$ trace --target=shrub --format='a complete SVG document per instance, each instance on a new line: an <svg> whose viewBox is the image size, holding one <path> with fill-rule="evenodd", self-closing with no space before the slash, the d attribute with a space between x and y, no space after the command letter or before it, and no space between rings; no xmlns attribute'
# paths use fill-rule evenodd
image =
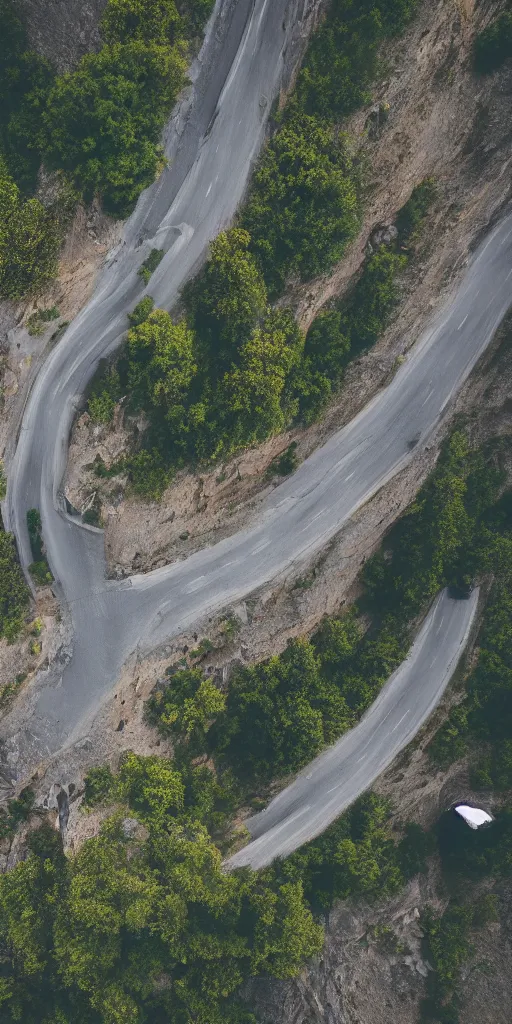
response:
<svg viewBox="0 0 512 1024"><path fill-rule="evenodd" d="M505 11L475 38L474 57L475 69L482 74L491 73L501 66L504 62L512 56L512 13Z"/></svg>
<svg viewBox="0 0 512 1024"><path fill-rule="evenodd" d="M118 216L127 216L141 191L154 180L161 161L159 138L166 117L184 80L185 61L178 49L134 40L124 45L118 43L103 47L99 53L86 55L75 72L60 76L50 92L42 120L41 141L49 165L67 171L77 190L89 201L96 193L100 196L107 211Z"/></svg>
<svg viewBox="0 0 512 1024"><path fill-rule="evenodd" d="M143 280L145 284L148 284L149 280L163 258L165 251L153 248L148 256L144 261L139 269L138 274ZM137 309L142 305L139 302ZM148 307L144 307L145 310Z"/></svg>
<svg viewBox="0 0 512 1024"><path fill-rule="evenodd" d="M173 45L180 33L181 21L174 0L108 0L100 25L101 36L107 44L124 43L136 40L147 43L156 42Z"/></svg>
<svg viewBox="0 0 512 1024"><path fill-rule="evenodd" d="M47 328L48 324L54 320L59 319L60 313L56 306L46 309L37 310L27 319L27 327L28 333L32 336L40 336Z"/></svg>
<svg viewBox="0 0 512 1024"><path fill-rule="evenodd" d="M434 178L426 178L414 188L409 199L397 214L396 223L401 243L408 243L415 240L437 195L437 186Z"/></svg>
<svg viewBox="0 0 512 1024"><path fill-rule="evenodd" d="M0 156L0 297L15 300L28 293L39 293L55 275L62 236L62 225L56 211L47 209L36 199L22 200L18 187L8 175Z"/></svg>
<svg viewBox="0 0 512 1024"><path fill-rule="evenodd" d="M111 423L114 415L115 408L121 397L121 387L119 374L116 367L112 366L94 383L88 403L88 412L94 422L99 423Z"/></svg>
<svg viewBox="0 0 512 1024"><path fill-rule="evenodd" d="M152 297L146 296L135 306L132 312L128 314L128 319L132 327L138 326L146 320L147 320L154 307L154 301Z"/></svg>
<svg viewBox="0 0 512 1024"><path fill-rule="evenodd" d="M255 255L271 295L281 294L288 276L297 275L302 280L330 271L343 255L358 226L359 206L355 167L345 135L307 115L301 115L287 122L268 144L255 171L252 188L241 219L242 225L251 235L251 250Z"/></svg>
<svg viewBox="0 0 512 1024"><path fill-rule="evenodd" d="M29 592L18 559L14 536L0 529L0 637L4 637L10 642L16 639L22 629L23 621L28 610L29 600Z"/></svg>
<svg viewBox="0 0 512 1024"><path fill-rule="evenodd" d="M46 586L54 580L44 553L44 546L42 536L42 528L41 517L38 509L32 509L27 512L27 524L33 561L29 567L29 571L35 583L42 586Z"/></svg>
<svg viewBox="0 0 512 1024"><path fill-rule="evenodd" d="M159 500L172 478L171 472L166 466L160 453L155 449L151 450L144 449L128 457L123 463L122 469L126 470L134 493L151 500Z"/></svg>

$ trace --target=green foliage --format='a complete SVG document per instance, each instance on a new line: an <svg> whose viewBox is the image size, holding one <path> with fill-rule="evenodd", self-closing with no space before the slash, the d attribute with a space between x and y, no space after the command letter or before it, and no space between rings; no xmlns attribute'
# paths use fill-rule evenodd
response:
<svg viewBox="0 0 512 1024"><path fill-rule="evenodd" d="M479 72L484 74L493 72L512 56L512 12L505 11L494 21L477 35L474 46L474 57L475 69Z"/></svg>
<svg viewBox="0 0 512 1024"><path fill-rule="evenodd" d="M29 566L29 572L36 585L43 586L47 586L53 582L53 577L46 559L40 559L42 560L32 562Z"/></svg>
<svg viewBox="0 0 512 1024"><path fill-rule="evenodd" d="M347 812L325 831L322 835L293 854L275 868L278 877L303 880L305 893L309 901L317 908L327 910L335 900L353 897L371 901L391 895L398 890L404 881L397 858L397 850L391 837L388 822L390 814L389 803L372 793L364 796Z"/></svg>
<svg viewBox="0 0 512 1024"><path fill-rule="evenodd" d="M324 745L345 730L351 722L350 711L339 687L320 676L318 659L311 643L304 639L290 642L284 654L261 664L239 671L230 683L225 712L221 714L211 732L214 747L236 770L244 780L268 780L298 770L320 751Z"/></svg>
<svg viewBox="0 0 512 1024"><path fill-rule="evenodd" d="M114 799L115 778L110 768L106 765L101 765L90 769L85 779L85 786L84 805L91 807L97 804L106 802L110 799Z"/></svg>
<svg viewBox="0 0 512 1024"><path fill-rule="evenodd" d="M415 240L424 223L430 209L437 195L437 186L434 178L426 178L414 188L409 199L399 212L396 219L396 226L399 232L399 238L401 243L407 244Z"/></svg>
<svg viewBox="0 0 512 1024"><path fill-rule="evenodd" d="M41 586L47 585L54 580L44 553L44 545L42 537L42 528L41 517L38 509L32 509L27 512L27 525L33 561L29 567L29 571L35 583Z"/></svg>
<svg viewBox="0 0 512 1024"><path fill-rule="evenodd" d="M298 458L296 452L297 446L297 442L294 441L278 456L271 462L267 470L267 475L272 476L276 474L280 476L287 476L294 472L298 465Z"/></svg>
<svg viewBox="0 0 512 1024"><path fill-rule="evenodd" d="M378 250L367 258L359 278L350 294L334 308L324 310L315 319L307 334L304 352L304 360L297 376L297 390L301 392L300 407L301 416L308 424L318 416L333 390L339 383L345 366L349 359L374 344L386 326L390 314L398 299L397 279L406 262L406 257L397 254L385 246L381 246Z"/></svg>
<svg viewBox="0 0 512 1024"><path fill-rule="evenodd" d="M428 747L429 756L440 768L445 768L465 755L467 748L467 738L468 724L467 720L468 710L464 703L452 709L447 719L437 732Z"/></svg>
<svg viewBox="0 0 512 1024"><path fill-rule="evenodd" d="M122 464L114 469L114 475L120 471L127 471L131 487L134 493L151 500L159 500L172 478L172 474L167 467L159 451L155 448L151 450L142 449L124 460Z"/></svg>
<svg viewBox="0 0 512 1024"><path fill-rule="evenodd" d="M181 19L175 4L174 0L108 0L100 26L102 38L109 45L134 41L142 41L146 43L157 42L163 45L174 43L179 33Z"/></svg>
<svg viewBox="0 0 512 1024"><path fill-rule="evenodd" d="M214 7L215 0L177 0L177 7L183 19L184 31L187 36L192 39L199 36Z"/></svg>
<svg viewBox="0 0 512 1024"><path fill-rule="evenodd" d="M407 619L416 614L425 602L446 585L459 586L469 583L478 570L487 569L489 556L485 552L486 537L483 525L485 517L496 501L503 486L503 476L494 448L471 452L465 435L460 431L455 431L443 449L437 467L415 500L387 537L383 551L369 560L364 571L368 605L374 609L383 609L397 618Z"/></svg>
<svg viewBox="0 0 512 1024"><path fill-rule="evenodd" d="M59 319L60 315L58 308L55 306L47 309L38 309L28 318L27 323L28 333L32 336L40 336L47 328L48 324L57 319Z"/></svg>
<svg viewBox="0 0 512 1024"><path fill-rule="evenodd" d="M248 250L251 239L246 230L234 229L220 234L211 244L209 258L203 271L185 290L185 301L201 345L201 351L207 361L210 370L218 380L229 368L238 348L249 340L253 331L267 311L267 296L265 284L254 258Z"/></svg>
<svg viewBox="0 0 512 1024"><path fill-rule="evenodd" d="M62 236L62 225L56 212L46 208L36 199L23 200L17 186L7 173L0 155L0 297L15 300L28 293L36 293L42 290L55 275Z"/></svg>
<svg viewBox="0 0 512 1024"><path fill-rule="evenodd" d="M489 827L471 830L461 818L452 811L447 812L440 817L437 828L439 850L444 874L448 880L460 880L466 878L477 880L488 877L507 877L511 874L512 856L512 808L506 807L495 815L495 819Z"/></svg>
<svg viewBox="0 0 512 1024"><path fill-rule="evenodd" d="M498 898L496 894L486 893L480 897L474 906L473 912L472 923L473 927L480 928L486 927L489 924L499 921Z"/></svg>
<svg viewBox="0 0 512 1024"><path fill-rule="evenodd" d="M206 734L213 719L225 709L225 696L215 685L211 679L204 678L200 669L187 669L173 674L169 683L164 690L158 689L147 702L146 709L149 721L158 723L161 731L179 738L185 737L191 744L193 749L204 749Z"/></svg>
<svg viewBox="0 0 512 1024"><path fill-rule="evenodd" d="M7 800L7 808L0 808L0 839L13 836L17 828L20 823L27 820L33 808L35 800L35 796L30 787L26 787L21 792L19 797Z"/></svg>
<svg viewBox="0 0 512 1024"><path fill-rule="evenodd" d="M184 319L175 325L169 313L158 309L150 313L148 317L137 326L132 327L128 333L129 385L137 403L165 409L165 417L173 429L183 429L186 414L184 402L197 369L193 351L193 335Z"/></svg>
<svg viewBox="0 0 512 1024"><path fill-rule="evenodd" d="M472 920L472 907L451 903L442 915L437 915L429 907L422 917L421 922L428 946L429 960L434 968L435 974L429 980L429 997L424 1008L426 1018L456 1023L458 1019L455 990L460 977L461 970L471 956L473 949L470 939L470 931Z"/></svg>
<svg viewBox="0 0 512 1024"><path fill-rule="evenodd" d="M397 852L398 862L405 878L410 879L421 873L427 873L427 858L434 852L435 846L434 838L431 833L425 832L418 824L411 822L406 825L403 837L398 845Z"/></svg>
<svg viewBox="0 0 512 1024"><path fill-rule="evenodd" d="M154 180L161 161L159 138L165 119L184 80L185 62L180 50L175 47L135 41L104 46L99 53L86 55L73 73L59 76L50 92L42 119L40 139L49 166L62 169L69 175L76 189L89 201L96 193L100 196L107 211L118 216L126 216L133 206L140 192Z"/></svg>
<svg viewBox="0 0 512 1024"><path fill-rule="evenodd" d="M271 974L282 979L296 975L305 959L320 950L322 935L305 903L301 883L244 872L228 875L221 868L221 856L200 820L203 810L197 795L208 791L204 768L191 770L198 775L181 779L171 762L129 754L123 759L118 774L92 772L87 781L89 800L114 796L128 807L103 824L99 837L86 841L76 856L64 858L57 833L44 827L31 835L29 858L0 879L0 940L3 952L1 1000L3 1020L33 1023L56 1021L77 1024L118 1024L124 1021L221 1024L249 1019L238 1008L233 996L242 981L252 975ZM183 800L196 802L183 809Z"/></svg>
<svg viewBox="0 0 512 1024"><path fill-rule="evenodd" d="M14 536L0 528L0 637L4 637L10 642L14 641L21 631L24 619L28 611L29 593L18 559Z"/></svg>
<svg viewBox="0 0 512 1024"><path fill-rule="evenodd" d="M251 250L255 255L271 295L282 293L288 276L296 275L302 280L330 271L343 254L359 223L359 206L354 166L346 135L308 115L301 115L285 123L268 144L256 169L249 198L242 214L242 225L251 234Z"/></svg>
<svg viewBox="0 0 512 1024"><path fill-rule="evenodd" d="M356 5L348 0L333 3L327 18L315 36L295 94L259 162L248 199L235 229L220 234L212 245L206 267L183 292L190 335L185 365L197 367L176 403L166 402L164 369L147 355L142 373L137 346L130 352L122 383L149 416L150 426L143 447L160 454L163 470L191 462L223 459L286 429L297 417L309 424L320 414L340 379L349 356L375 343L398 299L397 280L406 258L384 247L370 257L351 295L338 308L322 312L309 331L306 346L290 310L269 311L268 299L281 294L288 279L305 279L332 270L359 226L359 176L347 137L332 120L362 102L377 70L376 53L380 41L402 29L415 10L415 0L384 0ZM431 181L418 186L403 217L418 229L431 198ZM118 0L114 16L128 9L136 39L142 31L139 0ZM129 321L135 326L148 318L149 304L134 311ZM140 272L147 284L151 268L144 264ZM181 14L192 5L177 5Z"/></svg>
<svg viewBox="0 0 512 1024"><path fill-rule="evenodd" d="M299 105L309 113L328 118L339 119L371 99L369 88L378 73L378 47L385 37L399 33L411 18L417 5L418 0L332 0L327 16L312 39L298 80L297 97Z"/></svg>
<svg viewBox="0 0 512 1024"><path fill-rule="evenodd" d="M115 366L111 366L93 384L87 407L92 420L96 423L111 423L113 419L115 408L121 397L121 387L119 374Z"/></svg>
<svg viewBox="0 0 512 1024"><path fill-rule="evenodd" d="M429 754L435 762L445 767L465 754L469 746L478 744L480 752L475 761L473 783L478 788L494 788L508 791L512 786L512 636L510 624L512 620L512 538L509 533L501 538L502 544L498 547L496 560L492 559L492 568L498 577L492 590L478 642L479 648L478 663L466 683L466 695L462 703L454 708L430 745Z"/></svg>
<svg viewBox="0 0 512 1024"><path fill-rule="evenodd" d="M171 469L190 459L215 459L262 440L286 426L299 408L289 381L298 364L303 346L302 334L289 310L269 310L265 286L253 256L248 252L249 236L239 228L220 235L211 245L210 257L200 275L185 291L187 318L175 323L166 311L153 309L153 299L145 298L131 314L126 348L118 362L120 390L131 395L131 407L144 409L151 423L144 449L124 462L136 491L158 497L165 487ZM111 381L104 373L95 384L90 412L96 418L107 419L112 410Z"/></svg>
<svg viewBox="0 0 512 1024"><path fill-rule="evenodd" d="M27 511L27 525L32 555L35 560L39 560L43 553L42 530L42 523L40 513L38 509L34 508Z"/></svg>
<svg viewBox="0 0 512 1024"><path fill-rule="evenodd" d="M0 460L0 501L5 499L7 491L7 479L4 468L3 464Z"/></svg>
<svg viewBox="0 0 512 1024"><path fill-rule="evenodd" d="M159 249L153 248L139 269L138 274L147 286L151 277L163 258L164 254L164 251ZM142 305L139 302L137 309Z"/></svg>
<svg viewBox="0 0 512 1024"><path fill-rule="evenodd" d="M23 192L32 192L35 188L41 155L37 148L33 148L33 141L39 129L38 121L53 81L54 73L49 63L37 54L29 51L24 28L12 0L0 0L0 94L2 101L0 116L0 150L4 156L10 173Z"/></svg>
<svg viewBox="0 0 512 1024"><path fill-rule="evenodd" d="M135 306L132 312L128 314L128 318L129 322L132 327L137 327L147 319L154 307L154 299L150 296L146 296Z"/></svg>

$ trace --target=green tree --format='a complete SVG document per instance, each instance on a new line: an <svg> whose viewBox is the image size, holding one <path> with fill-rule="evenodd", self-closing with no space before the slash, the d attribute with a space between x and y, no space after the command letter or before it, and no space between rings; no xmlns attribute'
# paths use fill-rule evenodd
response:
<svg viewBox="0 0 512 1024"><path fill-rule="evenodd" d="M474 60L476 70L481 73L491 73L501 66L504 62L512 56L512 12L505 11L481 32L476 37L474 47Z"/></svg>
<svg viewBox="0 0 512 1024"><path fill-rule="evenodd" d="M254 176L252 189L241 219L251 238L251 246L272 296L281 293L289 275L298 275L302 281L329 271L342 256L348 242L357 231L359 207L354 166L346 136L312 117L304 115L288 121L266 146Z"/></svg>
<svg viewBox="0 0 512 1024"><path fill-rule="evenodd" d="M132 208L140 192L154 180L161 160L159 137L167 113L171 108L184 79L185 61L179 49L136 40L125 45L104 46L100 52L84 57L75 72L59 76L49 95L41 126L41 143L50 166L63 169L70 175L77 189L88 199L99 193L107 212L124 217Z"/></svg>
<svg viewBox="0 0 512 1024"><path fill-rule="evenodd" d="M176 324L165 310L156 309L142 322L128 331L129 384L139 400L164 409L165 416L171 420L185 416L183 404L197 370L193 350L193 336L184 319Z"/></svg>
<svg viewBox="0 0 512 1024"><path fill-rule="evenodd" d="M309 113L318 114L325 118L339 119L371 99L369 88L378 73L378 47L385 37L400 32L413 15L417 5L416 0L332 0L326 17L313 37L301 70L297 87L297 102Z"/></svg>
<svg viewBox="0 0 512 1024"><path fill-rule="evenodd" d="M207 372L217 377L228 369L237 351L250 336L254 328L267 309L267 297L265 285L254 258L249 251L250 238L247 232L239 229L233 229L219 235L211 245L209 257L203 272L185 290L185 301L198 337L202 356L206 361Z"/></svg>
<svg viewBox="0 0 512 1024"><path fill-rule="evenodd" d="M181 18L173 0L108 0L100 25L100 29L103 40L109 45L117 43L125 43L135 40L147 43L173 44L180 33Z"/></svg>
<svg viewBox="0 0 512 1024"><path fill-rule="evenodd" d="M245 780L265 780L299 769L321 749L325 742L330 742L346 728L350 719L346 703L337 686L321 678L313 646L304 639L292 640L282 656L272 658L262 664L240 671L231 682L224 713L219 716L209 735L211 746L219 751Z"/></svg>
<svg viewBox="0 0 512 1024"><path fill-rule="evenodd" d="M0 156L0 297L15 300L28 293L38 293L56 274L58 254L61 244L61 227L53 211L46 209L36 198L23 201L17 186L7 173Z"/></svg>
<svg viewBox="0 0 512 1024"><path fill-rule="evenodd" d="M39 150L33 148L34 138L38 132L39 120L54 78L54 73L49 63L37 54L29 51L25 30L12 0L0 0L0 95L2 99L0 115L0 148L6 160L10 173L24 192L34 190L41 157Z"/></svg>
<svg viewBox="0 0 512 1024"><path fill-rule="evenodd" d="M225 453L243 446L256 444L281 431L293 417L296 407L286 402L286 385L288 377L299 361L303 343L302 335L291 313L287 310L278 310L270 313L241 348L239 365L234 367L222 380L215 404L220 413L222 438L221 442Z"/></svg>
<svg viewBox="0 0 512 1024"><path fill-rule="evenodd" d="M178 737L194 738L197 744L203 743L211 721L225 709L225 696L210 678L204 678L200 669L185 669L172 675L169 683L164 690L157 690L146 706L150 721L157 721L162 732L167 732Z"/></svg>
<svg viewBox="0 0 512 1024"><path fill-rule="evenodd" d="M147 821L158 827L170 816L174 816L183 808L184 788L180 775L172 761L154 756L145 757L129 752L122 758L116 782L116 794L127 802L130 808L141 815Z"/></svg>
<svg viewBox="0 0 512 1024"><path fill-rule="evenodd" d="M22 629L23 621L28 611L29 601L29 592L18 559L14 536L0 529L0 636L12 641L16 639Z"/></svg>

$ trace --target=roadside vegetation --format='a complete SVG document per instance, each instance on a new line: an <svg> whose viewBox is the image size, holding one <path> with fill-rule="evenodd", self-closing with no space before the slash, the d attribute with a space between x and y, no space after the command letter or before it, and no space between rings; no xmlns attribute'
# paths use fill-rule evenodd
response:
<svg viewBox="0 0 512 1024"><path fill-rule="evenodd" d="M250 234L240 227L221 234L212 244L208 260L200 275L184 290L182 319L177 321L165 311L156 309L148 296L130 314L131 327L119 356L94 382L88 408L93 421L111 423L117 401L123 396L128 416L144 412L149 423L140 452L122 459L111 472L128 472L137 492L158 498L175 470L186 464L209 463L226 458L241 449L258 444L295 423L310 423L317 419L340 384L347 362L376 343L400 297L400 279L436 191L430 180L415 188L401 219L403 234L393 246L382 245L367 257L352 291L342 300L331 304L317 316L306 336L300 331L290 308L272 308L263 274L250 248ZM144 476L144 463L161 476L159 485L154 473Z"/></svg>
<svg viewBox="0 0 512 1024"><path fill-rule="evenodd" d="M311 42L293 95L274 125L274 132L258 163L247 202L240 213L237 226L214 240L206 267L183 293L183 320L177 324L160 310L130 329L127 344L116 365L119 382L117 397L127 396L127 413L143 411L150 422L136 463L130 455L116 467L127 473L136 492L151 498L159 497L177 467L227 458L236 451L257 444L297 422L309 423L319 416L341 380L346 362L377 341L398 298L398 280L408 258L403 249L412 236L411 216L418 231L434 194L433 183L424 184L414 191L418 206L404 214L399 242L390 248L382 247L368 258L352 292L345 301L322 312L304 339L290 310L271 308L290 280L308 280L333 268L358 230L361 206L360 169L350 139L338 128L341 119L370 98L369 88L379 72L378 47L384 39L401 31L415 12L415 0L390 0L354 5L348 0L335 0ZM96 381L95 394L109 395L102 412L96 397L90 409L94 421L111 422L116 397L108 369L104 381ZM178 372L177 354L187 371ZM144 462L148 467L146 488Z"/></svg>
<svg viewBox="0 0 512 1024"><path fill-rule="evenodd" d="M15 641L22 629L29 607L29 592L18 559L14 536L3 529L0 521L0 636L11 642Z"/></svg>
<svg viewBox="0 0 512 1024"><path fill-rule="evenodd" d="M53 582L53 577L51 572L45 554L42 533L42 524L39 510L34 508L27 511L27 524L32 556L33 560L29 567L29 571L35 583L40 586L44 586Z"/></svg>
<svg viewBox="0 0 512 1024"><path fill-rule="evenodd" d="M481 32L477 36L474 49L474 60L476 70L483 74L491 74L512 57L512 10L505 10ZM511 7L510 0L507 6Z"/></svg>
<svg viewBox="0 0 512 1024"><path fill-rule="evenodd" d="M233 998L243 978L264 973L283 979L295 974L304 960L321 949L322 933L305 902L301 882L276 882L270 873L257 875L248 871L229 876L221 870L221 855L204 826L218 797L214 777L204 765L183 775L171 761L127 754L117 775L91 773L87 792L92 803L94 790L120 808L103 826L99 836L86 842L76 857L63 856L60 835L47 825L30 834L28 859L0 878L0 934L4 952L0 998L3 1020L36 1024L53 1021L86 1024L152 1023L249 1024L255 1020Z"/></svg>
<svg viewBox="0 0 512 1024"><path fill-rule="evenodd" d="M325 620L312 640L294 640L282 655L234 674L226 694L196 664L208 642L193 651L195 666L169 670L168 685L159 685L147 706L148 718L174 742L174 760L125 754L116 772L103 765L91 770L86 780L85 807L104 807L107 817L97 838L86 841L78 853L64 858L58 835L47 825L29 834L29 857L0 879L0 934L4 955L0 1004L6 1021L120 1024L125 1021L183 1024L254 1024L254 1019L236 999L242 980L261 973L281 978L292 977L321 946L322 932L315 919L338 899L377 900L396 893L406 880L426 870L429 857L438 850L447 886L457 886L457 879L495 877L510 871L511 813L504 810L490 830L472 833L449 813L431 834L412 822L390 825L391 805L374 794L367 794L320 837L266 871L223 874L220 860L233 846L232 821L242 803L259 809L268 783L296 769L356 720L405 652L410 641L409 626L443 585L467 590L474 578L492 573L500 589L510 580L512 548L511 506L502 468L504 440L473 450L461 428L448 439L434 473L364 571L365 592L352 614ZM469 908L458 887L444 915L427 913L422 922L432 966L424 1009L425 1020L456 1021L457 987L462 965L471 957L471 932L496 915L496 901L483 898ZM488 636L502 635L504 646L511 617L508 608L497 626L497 599L493 597L481 631L481 664L486 667ZM371 620L364 633L360 611Z"/></svg>
<svg viewBox="0 0 512 1024"><path fill-rule="evenodd" d="M478 575L493 573L505 583L512 569L512 543L509 533L512 523L504 520L499 509L510 500L508 493L500 498L505 478L500 466L500 442L481 450L472 450L463 431L454 431L442 452L437 467L409 509L388 534L381 550L368 561L363 571L364 592L354 610L341 618L327 618L312 637L291 640L284 654L235 672L226 696L220 695L218 707L211 705L199 728L184 727L201 710L205 687L213 688L197 668L171 672L169 687L157 690L147 705L148 719L174 740L178 757L213 756L220 769L234 772L243 783L247 794L277 778L299 770L329 743L353 726L373 700L395 667L402 661L410 644L411 626L442 587L450 586L463 594ZM370 617L370 628L363 629L361 612Z"/></svg>
<svg viewBox="0 0 512 1024"><path fill-rule="evenodd" d="M0 298L16 300L40 292L56 274L58 257L66 227L78 200L89 202L97 195L108 213L121 218L129 215L141 191L153 182L164 162L160 139L162 127L184 83L190 42L198 36L213 6L212 0L187 0L175 6L174 0L108 0L100 28L103 44L99 52L85 56L74 71L61 75L45 60L29 49L25 31L13 0L0 0L0 93L2 100L0 119ZM34 197L41 165L59 174L58 198L47 204Z"/></svg>

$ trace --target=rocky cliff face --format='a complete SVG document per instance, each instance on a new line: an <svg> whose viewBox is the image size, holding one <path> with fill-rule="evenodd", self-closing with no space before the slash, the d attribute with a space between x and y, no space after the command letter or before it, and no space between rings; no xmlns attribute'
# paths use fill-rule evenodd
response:
<svg viewBox="0 0 512 1024"><path fill-rule="evenodd" d="M16 0L25 24L31 46L54 63L59 70L66 71L73 67L84 54L99 47L100 43L98 25L107 0Z"/></svg>

